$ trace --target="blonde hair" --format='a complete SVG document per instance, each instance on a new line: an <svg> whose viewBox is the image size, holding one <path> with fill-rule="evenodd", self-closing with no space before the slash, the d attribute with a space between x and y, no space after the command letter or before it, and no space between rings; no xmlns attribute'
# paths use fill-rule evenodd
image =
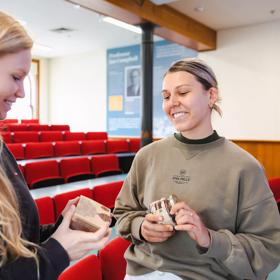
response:
<svg viewBox="0 0 280 280"><path fill-rule="evenodd" d="M179 72L180 71L184 71L194 75L197 80L197 81L201 83L205 90L209 90L212 87L218 89L218 83L215 75L213 71L206 63L199 59L195 58L186 58L188 59L184 59L177 61L173 64L170 67L164 76L165 76L169 73ZM213 109L218 112L220 116L222 115L222 111L220 107L215 103L212 108ZM217 103L221 100L220 96L218 95Z"/></svg>
<svg viewBox="0 0 280 280"><path fill-rule="evenodd" d="M22 226L20 216L19 205L16 194L2 166L0 164L0 265L1 267L7 263L21 257L34 258L38 266L37 245L30 242L22 238ZM33 44L32 40L24 29L16 20L2 12L0 12L0 56L19 52L20 50L31 49ZM2 153L3 142L0 134L0 156Z"/></svg>
<svg viewBox="0 0 280 280"><path fill-rule="evenodd" d="M13 19L13 18L2 12L0 12L0 56L2 56L8 54L19 52L19 51L27 49L31 49L33 45L33 41L32 40L25 30L20 24L19 22Z"/></svg>

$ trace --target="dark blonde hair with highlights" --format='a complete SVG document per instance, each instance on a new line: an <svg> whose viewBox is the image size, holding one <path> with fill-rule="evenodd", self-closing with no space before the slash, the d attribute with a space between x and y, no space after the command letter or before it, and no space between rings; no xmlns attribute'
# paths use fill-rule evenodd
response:
<svg viewBox="0 0 280 280"><path fill-rule="evenodd" d="M19 205L17 197L13 187L10 182L2 166L0 164L0 267L20 257L34 258L38 267L37 245L25 240L22 236L22 226L20 216ZM10 54L16 53L22 50L27 50L32 48L33 42L32 40L24 29L16 20L2 12L0 12L0 57ZM0 156L2 153L3 142L0 134Z"/></svg>
<svg viewBox="0 0 280 280"><path fill-rule="evenodd" d="M179 72L181 71L186 72L192 74L196 78L198 82L200 82L205 90L208 90L213 87L217 89L218 89L218 83L215 75L212 69L205 63L201 60L196 58L188 58L186 59L180 60L171 65L167 72L166 72L164 76L165 76L169 73ZM212 108L213 109L218 112L220 116L222 115L222 111L220 107L215 103ZM219 94L216 102L218 102L221 100Z"/></svg>

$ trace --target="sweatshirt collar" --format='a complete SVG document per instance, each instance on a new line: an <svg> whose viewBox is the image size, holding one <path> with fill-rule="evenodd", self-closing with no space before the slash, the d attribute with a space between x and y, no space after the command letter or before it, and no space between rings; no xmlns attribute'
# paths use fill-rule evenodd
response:
<svg viewBox="0 0 280 280"><path fill-rule="evenodd" d="M205 138L199 139L190 139L185 137L180 133L174 133L174 137L178 140L183 143L190 144L205 144L213 142L221 138L214 129L214 132L212 134Z"/></svg>

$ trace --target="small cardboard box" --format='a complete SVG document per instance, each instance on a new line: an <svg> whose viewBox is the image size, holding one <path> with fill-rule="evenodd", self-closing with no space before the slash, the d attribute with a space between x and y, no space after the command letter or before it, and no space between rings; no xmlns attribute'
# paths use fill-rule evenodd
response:
<svg viewBox="0 0 280 280"><path fill-rule="evenodd" d="M94 232L98 230L98 229L106 224L109 224L111 220L111 210L99 203L91 199L84 196L81 196L79 201L76 207L70 226L72 229L85 231L90 232Z"/></svg>

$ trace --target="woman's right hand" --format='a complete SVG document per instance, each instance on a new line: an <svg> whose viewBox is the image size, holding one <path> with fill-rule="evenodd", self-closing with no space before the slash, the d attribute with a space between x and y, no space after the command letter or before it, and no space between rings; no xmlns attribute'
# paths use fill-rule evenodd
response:
<svg viewBox="0 0 280 280"><path fill-rule="evenodd" d="M147 242L162 242L166 240L174 234L174 230L172 225L160 224L158 223L162 221L162 217L159 215L151 214L147 214L141 226L141 234Z"/></svg>
<svg viewBox="0 0 280 280"><path fill-rule="evenodd" d="M75 209L75 205L71 205L69 209L64 213L64 217L62 222L60 225L51 237L57 240L64 248L67 252L69 256L70 261L79 259L86 255L86 254L92 250L97 250L105 246L109 239L111 234L111 230L109 228L109 224L101 228L97 231L93 233L94 232L86 232L78 230L72 230L70 227L71 219L74 213Z"/></svg>

